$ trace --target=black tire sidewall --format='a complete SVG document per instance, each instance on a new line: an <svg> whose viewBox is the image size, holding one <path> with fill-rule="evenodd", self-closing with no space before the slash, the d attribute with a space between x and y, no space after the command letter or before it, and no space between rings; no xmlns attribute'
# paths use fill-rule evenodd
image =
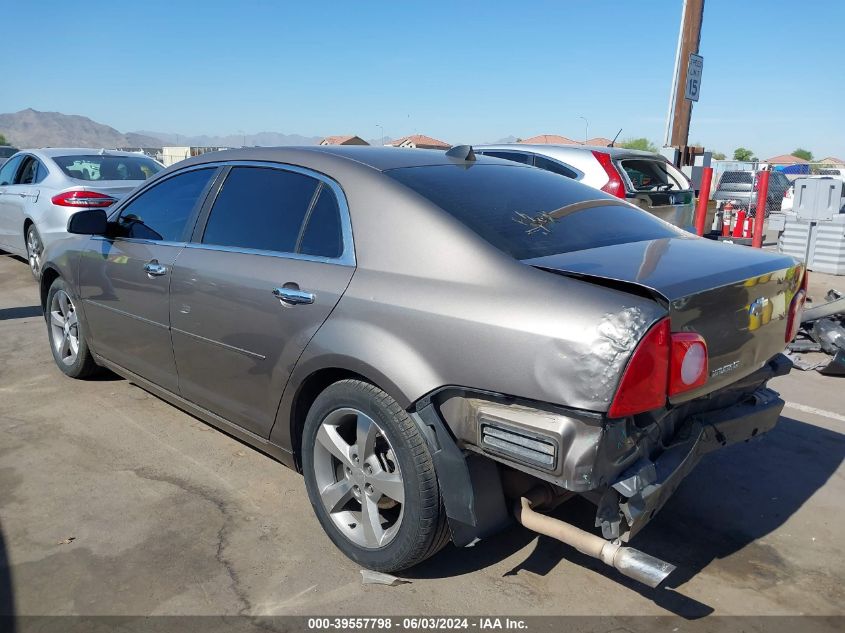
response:
<svg viewBox="0 0 845 633"><path fill-rule="evenodd" d="M55 362L59 369L70 377L76 378L85 374L89 363L90 355L86 336L87 332L78 299L61 277L57 277L49 288L45 305L44 317L46 322L49 346ZM54 346L51 319L51 309L53 297L60 290L66 292L71 299L77 316L79 348L75 362L71 365L66 365L59 357Z"/></svg>
<svg viewBox="0 0 845 633"><path fill-rule="evenodd" d="M421 528L424 522L437 521L437 516L422 517L422 508L431 508L433 503L437 503L436 512L440 511L437 486L424 489L419 464L405 438L405 434L396 415L361 387L374 388L367 383L355 381L342 381L331 386L316 399L309 412L303 429L302 456L303 473L309 498L319 521L330 538L339 549L351 559L368 568L383 571L395 571L412 565L419 560L418 552L422 549L428 549L429 543L420 543ZM367 549L354 544L337 529L325 508L317 490L313 465L313 453L317 432L321 423L330 412L343 407L355 408L369 415L384 432L394 451L405 484L405 501L402 520L398 533L390 543L380 549ZM429 541L436 531L430 529L427 533Z"/></svg>

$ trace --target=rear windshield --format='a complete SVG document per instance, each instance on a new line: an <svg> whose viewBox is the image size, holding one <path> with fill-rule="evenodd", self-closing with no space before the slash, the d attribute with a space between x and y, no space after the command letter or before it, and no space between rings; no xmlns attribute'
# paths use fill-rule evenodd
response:
<svg viewBox="0 0 845 633"><path fill-rule="evenodd" d="M673 166L664 161L652 159L623 159L619 163L627 175L635 191L677 191L690 189L689 184L684 175Z"/></svg>
<svg viewBox="0 0 845 633"><path fill-rule="evenodd" d="M17 148L11 147L0 147L0 158L8 158L12 156L19 151Z"/></svg>
<svg viewBox="0 0 845 633"><path fill-rule="evenodd" d="M720 180L720 184L732 184L736 183L749 184L753 183L753 172L741 171L728 171L723 173Z"/></svg>
<svg viewBox="0 0 845 633"><path fill-rule="evenodd" d="M494 246L520 260L617 244L676 236L682 233L644 211L628 205L611 204L558 215L552 212L577 202L606 198L606 194L547 171L527 167L500 165L474 165L467 168L459 165L445 165L390 170L385 173L429 200L456 218Z"/></svg>
<svg viewBox="0 0 845 633"><path fill-rule="evenodd" d="M121 180L144 181L164 168L148 157L142 156L82 155L74 155L72 156L57 156L52 159L59 167L66 176L79 180L88 181Z"/></svg>

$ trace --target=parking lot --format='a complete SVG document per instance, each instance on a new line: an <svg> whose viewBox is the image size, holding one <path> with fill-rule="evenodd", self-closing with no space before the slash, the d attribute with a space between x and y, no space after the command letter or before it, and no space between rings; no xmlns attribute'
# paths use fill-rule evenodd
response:
<svg viewBox="0 0 845 633"><path fill-rule="evenodd" d="M679 615L691 619L709 615L845 614L845 539L841 538L845 517L845 412L842 379L797 372L773 382L788 403L778 428L754 443L732 447L706 458L633 545L679 566L662 589L649 590L557 542L517 527L467 550L450 547L404 576L412 582L396 586L362 585L360 568L334 548L312 513L300 475L114 375L90 382L70 381L53 366L36 288L25 261L0 255L0 555L1 609L8 614L343 614ZM587 505L575 500L558 513L589 528L593 517ZM817 290L827 280L814 277Z"/></svg>

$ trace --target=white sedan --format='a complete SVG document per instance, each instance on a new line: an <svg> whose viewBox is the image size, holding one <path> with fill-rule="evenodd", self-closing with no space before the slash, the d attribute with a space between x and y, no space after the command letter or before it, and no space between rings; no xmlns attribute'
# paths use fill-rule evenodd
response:
<svg viewBox="0 0 845 633"><path fill-rule="evenodd" d="M39 278L41 270L41 258L45 246L54 240L67 236L66 230L68 218L79 209L108 207L124 197L145 180L164 168L161 164L143 154L85 148L51 148L47 149L20 151L7 160L0 168L0 249L27 258L34 276Z"/></svg>

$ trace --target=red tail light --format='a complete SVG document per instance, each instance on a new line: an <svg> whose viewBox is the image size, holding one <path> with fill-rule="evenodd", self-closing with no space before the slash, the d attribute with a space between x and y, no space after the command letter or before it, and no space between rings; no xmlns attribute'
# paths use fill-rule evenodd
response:
<svg viewBox="0 0 845 633"><path fill-rule="evenodd" d="M605 171L609 179L607 183L600 190L620 198L625 198L625 188L619 173L613 165L609 154L594 150L592 153Z"/></svg>
<svg viewBox="0 0 845 633"><path fill-rule="evenodd" d="M666 318L654 325L640 342L634 352L626 368L608 413L611 418L623 417L657 408L665 404L669 372L670 326L669 318Z"/></svg>
<svg viewBox="0 0 845 633"><path fill-rule="evenodd" d="M794 296L790 305L787 318L787 324L785 338L785 343L790 343L796 336L800 327L803 316L804 305L806 300L809 274L808 271L802 269L803 276L799 289Z"/></svg>
<svg viewBox="0 0 845 633"><path fill-rule="evenodd" d="M52 203L59 206L83 208L101 208L111 206L116 200L116 199L101 193L90 191L83 191L76 190L59 193L51 198Z"/></svg>
<svg viewBox="0 0 845 633"><path fill-rule="evenodd" d="M626 368L607 416L613 418L623 417L651 410L665 405L667 398L696 388L706 383L708 375L707 346L703 338L694 332L670 333L670 319L666 318L653 326L637 346Z"/></svg>

